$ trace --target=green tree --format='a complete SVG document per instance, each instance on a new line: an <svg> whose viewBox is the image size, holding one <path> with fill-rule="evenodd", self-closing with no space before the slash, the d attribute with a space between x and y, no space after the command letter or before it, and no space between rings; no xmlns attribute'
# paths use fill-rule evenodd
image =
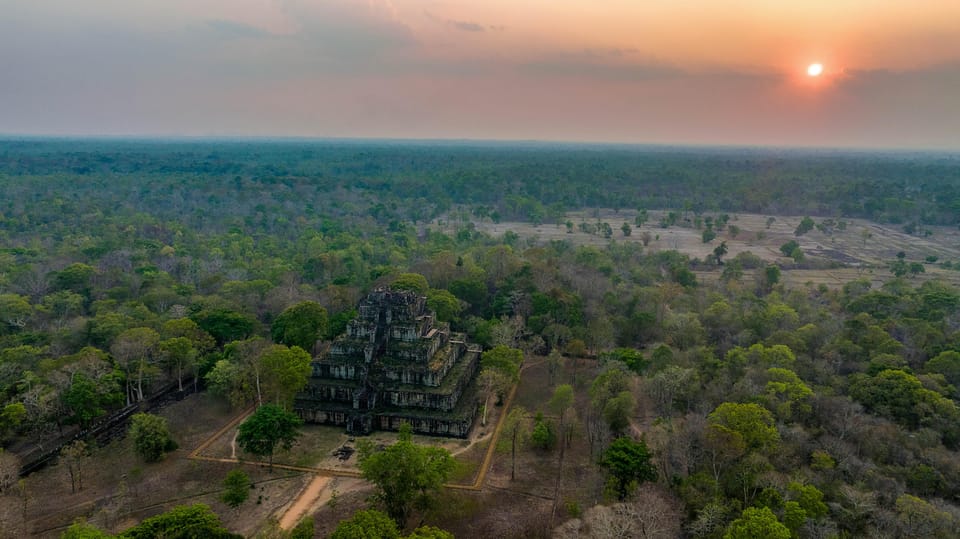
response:
<svg viewBox="0 0 960 539"><path fill-rule="evenodd" d="M273 400L275 404L288 407L297 393L306 385L311 371L311 356L301 348L296 346L289 348L283 345L272 345L262 352L258 360L262 393Z"/></svg>
<svg viewBox="0 0 960 539"><path fill-rule="evenodd" d="M718 266L719 265L723 265L722 258L724 256L728 253L728 248L725 241L722 241L713 251L713 256Z"/></svg>
<svg viewBox="0 0 960 539"><path fill-rule="evenodd" d="M250 477L243 471L239 469L234 469L228 473L223 482L224 492L220 495L220 500L231 507L236 508L249 498L251 483Z"/></svg>
<svg viewBox="0 0 960 539"><path fill-rule="evenodd" d="M926 362L924 368L927 372L941 374L945 377L947 381L955 386L960 387L960 352L952 350L948 350L940 353L935 357Z"/></svg>
<svg viewBox="0 0 960 539"><path fill-rule="evenodd" d="M278 446L288 450L300 435L299 428L303 423L298 416L277 405L271 404L261 406L247 419L238 427L237 443L246 452L262 457L268 457L271 471L274 452Z"/></svg>
<svg viewBox="0 0 960 539"><path fill-rule="evenodd" d="M16 402L5 405L0 413L0 439L4 438L7 434L17 429L24 421L27 417L27 410L23 403L19 402Z"/></svg>
<svg viewBox="0 0 960 539"><path fill-rule="evenodd" d="M20 331L25 328L33 313L33 309L27 297L14 294L0 294L0 335Z"/></svg>
<svg viewBox="0 0 960 539"><path fill-rule="evenodd" d="M502 345L497 346L483 353L481 357L481 369L493 369L501 373L515 383L519 378L520 366L523 360L523 352L518 349L512 348Z"/></svg>
<svg viewBox="0 0 960 539"><path fill-rule="evenodd" d="M411 534L407 535L404 539L454 539L454 535L451 533L445 530L431 526L423 526L414 530Z"/></svg>
<svg viewBox="0 0 960 539"><path fill-rule="evenodd" d="M489 367L483 369L480 374L477 381L479 387L483 393L484 397L483 411L481 417L481 424L485 426L492 397L504 394L514 381L510 377L496 368Z"/></svg>
<svg viewBox="0 0 960 539"><path fill-rule="evenodd" d="M784 256L790 257L795 250L800 248L799 243L795 240L792 239L787 242L781 245L779 249Z"/></svg>
<svg viewBox="0 0 960 539"><path fill-rule="evenodd" d="M356 512L351 518L341 521L331 535L329 539L399 539L400 535L396 523L388 515L376 510L370 509Z"/></svg>
<svg viewBox="0 0 960 539"><path fill-rule="evenodd" d="M772 411L779 417L786 420L809 413L811 408L808 402L813 396L813 392L792 370L781 368L770 368L766 373L768 380L764 390Z"/></svg>
<svg viewBox="0 0 960 539"><path fill-rule="evenodd" d="M534 421L534 425L530 435L530 441L533 447L546 451L550 450L556 445L556 434L551 423L545 420L542 413L538 413L535 417Z"/></svg>
<svg viewBox="0 0 960 539"><path fill-rule="evenodd" d="M515 480L516 468L516 454L518 447L524 443L524 428L529 420L529 414L526 409L521 406L517 405L512 407L504 421L503 432L510 444L511 458L511 480Z"/></svg>
<svg viewBox="0 0 960 539"><path fill-rule="evenodd" d="M767 450L772 449L780 442L780 436L774 424L773 417L769 411L756 403L733 403L727 402L720 405L708 415L708 422L711 426L723 428L735 433L741 437L748 448Z"/></svg>
<svg viewBox="0 0 960 539"><path fill-rule="evenodd" d="M196 368L197 364L198 352L194 347L192 342L186 337L176 337L160 341L159 346L160 355L162 363L171 371L175 373L178 384L178 389L183 392L183 381L184 373L191 374Z"/></svg>
<svg viewBox="0 0 960 539"><path fill-rule="evenodd" d="M155 462L160 460L164 454L176 449L177 445L172 438L165 418L147 413L139 413L132 416L130 429L128 434L133 440L136 451L146 462Z"/></svg>
<svg viewBox="0 0 960 539"><path fill-rule="evenodd" d="M448 478L455 465L453 458L447 450L438 447L422 446L412 443L412 430L407 423L401 427L398 442L377 452L368 444L360 446L359 465L362 476L377 486L377 499L384 504L388 514L398 525L403 526L414 509L425 509L432 505L433 499L441 486Z"/></svg>
<svg viewBox="0 0 960 539"><path fill-rule="evenodd" d="M750 507L743 511L741 517L733 521L727 528L722 539L791 539L791 533L789 529L777 519L776 515L767 507L758 508Z"/></svg>
<svg viewBox="0 0 960 539"><path fill-rule="evenodd" d="M282 344L290 347L297 346L306 351L313 351L316 343L326 332L328 321L327 310L318 303L311 301L304 301L287 308L275 318L271 326L271 337L275 343Z"/></svg>
<svg viewBox="0 0 960 539"><path fill-rule="evenodd" d="M225 528L217 515L206 504L195 504L190 506L178 506L162 514L146 519L136 526L121 533L116 537L123 539L155 539L159 538L170 539L239 539L243 537L230 532Z"/></svg>
<svg viewBox="0 0 960 539"><path fill-rule="evenodd" d="M395 290L411 291L423 296L427 295L429 288L429 284L427 280L423 275L416 273L402 273L391 283L390 287Z"/></svg>
<svg viewBox="0 0 960 539"><path fill-rule="evenodd" d="M86 443L82 440L75 440L62 448L60 452L59 461L66 466L71 482L71 492L74 493L83 488L83 472L85 464L89 455L89 450Z"/></svg>
<svg viewBox="0 0 960 539"><path fill-rule="evenodd" d="M780 268L776 264L772 264L765 267L763 271L763 288L768 291L774 286L780 282L781 274Z"/></svg>
<svg viewBox="0 0 960 539"><path fill-rule="evenodd" d="M249 317L238 312L226 309L218 309L216 310L202 311L191 316L197 325L213 337L220 346L228 342L247 338L253 333L254 321Z"/></svg>
<svg viewBox="0 0 960 539"><path fill-rule="evenodd" d="M620 437L615 439L604 453L600 464L607 469L610 475L608 486L621 502L625 500L639 484L645 481L655 481L657 476L656 470L651 461L651 456L644 441L635 441L628 437Z"/></svg>
<svg viewBox="0 0 960 539"><path fill-rule="evenodd" d="M73 263L53 275L53 284L59 290L68 290L83 295L89 295L90 282L95 273L94 268L86 264L80 263Z"/></svg>
<svg viewBox="0 0 960 539"><path fill-rule="evenodd" d="M824 494L816 486L808 484L802 484L798 482L790 482L787 488L790 498L798 503L808 517L813 518L819 518L825 516L829 513L829 508L823 501Z"/></svg>
<svg viewBox="0 0 960 539"><path fill-rule="evenodd" d="M60 535L60 539L110 539L112 536L100 530L82 518L78 518Z"/></svg>
<svg viewBox="0 0 960 539"><path fill-rule="evenodd" d="M131 402L131 397L135 397L135 401L142 401L144 397L144 384L156 371L154 364L160 339L159 334L151 328L145 327L139 327L126 330L119 334L110 347L111 352L121 368L125 371L127 383L127 403Z"/></svg>
<svg viewBox="0 0 960 539"><path fill-rule="evenodd" d="M815 223L812 218L808 217L804 217L796 228L794 232L795 236L800 236L810 231L815 227Z"/></svg>
<svg viewBox="0 0 960 539"><path fill-rule="evenodd" d="M205 377L206 384L210 392L225 399L234 407L239 407L252 402L256 396L256 391L241 365L226 359L222 359L217 361Z"/></svg>
<svg viewBox="0 0 960 539"><path fill-rule="evenodd" d="M427 293L427 306L436 313L437 320L441 322L450 322L456 320L463 309L463 306L460 301L455 295L448 291L443 289L430 289Z"/></svg>

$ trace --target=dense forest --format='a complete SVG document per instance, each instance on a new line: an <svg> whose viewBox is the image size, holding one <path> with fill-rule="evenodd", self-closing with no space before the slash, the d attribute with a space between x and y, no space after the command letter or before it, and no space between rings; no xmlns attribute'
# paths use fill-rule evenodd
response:
<svg viewBox="0 0 960 539"><path fill-rule="evenodd" d="M784 287L779 269L745 253L713 265L717 280L699 280L693 272L704 265L681 253L613 239L603 246L487 235L474 223L508 221L561 224L569 211L604 208L633 213L658 210L697 215L743 212L828 218L864 218L920 233L926 226L960 224L960 157L955 155L850 153L789 150L374 142L256 141L84 141L0 140L0 437L8 447L87 425L165 385L198 382L240 406L254 401L250 376L260 385L258 359L295 354L300 340L284 334L297 311L322 306L319 338L340 334L361 296L375 286L423 275L427 297L438 317L489 349L501 345L541 358L591 358L598 376L578 382L592 399L570 435L613 449L638 416L654 418L640 429L655 468L642 478L668 490L677 509L675 534L697 537L784 537L952 537L960 520L960 291L945 282L891 274L882 287L856 279L839 288L816 286ZM612 491L611 502L631 500L636 484L627 480ZM676 225L632 220L639 228ZM560 450L542 447L544 459ZM0 490L15 490L9 478Z"/></svg>

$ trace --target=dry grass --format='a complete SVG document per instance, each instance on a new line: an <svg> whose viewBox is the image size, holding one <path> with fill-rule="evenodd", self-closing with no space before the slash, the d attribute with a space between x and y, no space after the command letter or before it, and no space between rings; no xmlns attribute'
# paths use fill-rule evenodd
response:
<svg viewBox="0 0 960 539"><path fill-rule="evenodd" d="M72 494L68 472L63 465L55 465L30 475L26 480L26 511L18 511L26 521L14 537L56 537L77 518L82 517L107 530L118 531L135 524L143 519L182 504L203 503L210 505L230 529L239 533L250 534L293 496L303 485L305 478L301 473L272 472L256 467L243 467L255 484L251 497L239 510L229 508L218 500L221 482L234 465L187 460L187 454L232 417L233 413L205 394L191 396L162 410L160 414L167 418L172 432L181 447L158 463L143 463L136 455L129 439L120 439L94 451L83 468L83 489ZM22 506L23 498L7 496L0 500L0 504ZM7 526L5 522L3 535L19 528Z"/></svg>
<svg viewBox="0 0 960 539"><path fill-rule="evenodd" d="M908 236L895 225L883 225L860 219L845 219L847 227L827 235L815 229L798 238L793 232L804 216L772 216L756 214L730 214L729 225L735 225L741 230L734 238L726 228L712 243L702 243L702 230L678 226L660 228L657 224L664 212L649 211L649 221L639 230L634 227L631 236L624 237L619 227L625 222L633 225L636 212L601 210L595 216L593 212L571 212L566 217L575 224L573 233L567 233L566 227L553 224L534 225L530 223L510 222L495 224L487 221L475 223L478 229L498 237L509 230L526 239L544 242L553 240L568 241L576 245L606 245L611 241L599 235L585 234L576 228L580 222L608 222L614 230L612 241L639 243L643 232L648 232L654 237L646 248L650 251L676 250L694 258L705 259L722 240L727 242L729 259L746 250L769 262L784 262L788 267L792 261L782 256L779 247L790 240L797 240L808 258L851 266L846 268L824 270L790 269L784 272L784 282L791 284L840 285L852 279L867 277L879 283L893 278L886 266L902 250L909 261L923 261L929 256L935 256L940 261L960 262L960 230L949 227L930 227L931 237ZM960 271L946 270L927 263L926 272L917 279L940 278L960 285ZM703 272L708 279L717 272ZM775 219L768 227L767 222L771 216Z"/></svg>

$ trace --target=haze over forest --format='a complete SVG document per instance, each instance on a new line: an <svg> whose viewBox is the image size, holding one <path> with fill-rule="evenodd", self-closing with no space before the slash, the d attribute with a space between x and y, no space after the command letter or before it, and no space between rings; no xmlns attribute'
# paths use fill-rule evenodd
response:
<svg viewBox="0 0 960 539"><path fill-rule="evenodd" d="M960 524L960 7L956 0L654 1L604 0L0 0L0 538L80 539L200 537L218 539L547 539L954 539Z"/></svg>

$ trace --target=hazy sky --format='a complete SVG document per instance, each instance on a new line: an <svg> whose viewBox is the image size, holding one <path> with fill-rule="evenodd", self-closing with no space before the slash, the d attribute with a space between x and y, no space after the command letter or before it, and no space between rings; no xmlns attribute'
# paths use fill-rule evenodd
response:
<svg viewBox="0 0 960 539"><path fill-rule="evenodd" d="M509 139L675 143L868 146L960 149L960 0L114 0L0 0L0 134L207 135ZM806 77L806 66L822 61L826 72L819 78Z"/></svg>

